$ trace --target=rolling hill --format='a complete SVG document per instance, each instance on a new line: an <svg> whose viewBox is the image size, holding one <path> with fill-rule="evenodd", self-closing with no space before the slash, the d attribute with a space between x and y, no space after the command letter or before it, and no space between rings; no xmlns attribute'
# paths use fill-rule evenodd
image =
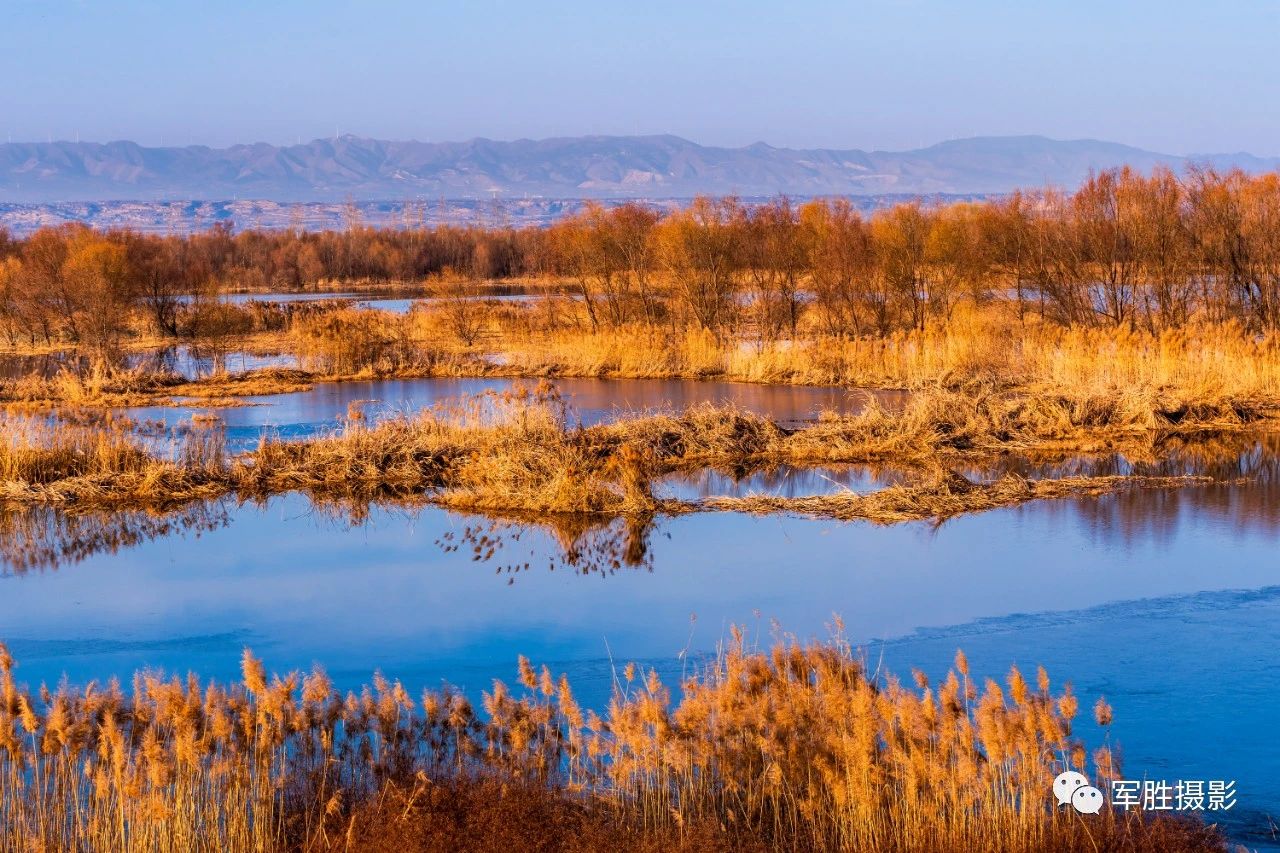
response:
<svg viewBox="0 0 1280 853"><path fill-rule="evenodd" d="M440 143L390 141L344 136L285 147L262 143L227 147L145 147L132 142L0 143L0 202L44 203L95 200L229 199L244 198L302 201L516 197L583 198L680 198L702 193L752 196L789 195L980 194L1006 192L1016 187L1077 184L1092 170L1127 164L1146 170L1161 162L1178 168L1191 161L1263 171L1280 167L1280 158L1261 158L1249 154L1169 155L1096 140L1059 141L1037 136L983 137L950 141L917 150L899 152L777 148L761 143L741 148L703 146L672 135L627 137L601 136L505 141L482 139Z"/></svg>

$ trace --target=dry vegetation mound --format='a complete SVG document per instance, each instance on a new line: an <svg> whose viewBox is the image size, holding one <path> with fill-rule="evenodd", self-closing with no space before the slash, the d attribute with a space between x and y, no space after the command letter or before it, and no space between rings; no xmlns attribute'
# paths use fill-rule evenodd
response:
<svg viewBox="0 0 1280 853"><path fill-rule="evenodd" d="M732 506L732 502L683 504L656 499L652 482L664 474L710 466L743 472L776 463L890 463L913 473L918 483L866 499L837 496L807 502L757 501L751 506L874 518L939 517L1037 498L1099 492L1134 484L1170 486L1201 482L1195 478L1131 479L1109 477L954 488L956 480L938 481L934 472L967 463L1032 452L1085 453L1126 449L1138 456L1157 456L1162 443L1176 437L1185 442L1245 431L1274 415L1272 408L1225 396L1196 401L1119 392L1079 397L987 390L964 393L939 389L918 393L898 412L873 403L857 415L826 415L811 425L793 430L733 407L697 406L678 414L643 415L589 427L576 426L566 405L551 386L483 395L463 404L367 424L356 411L339 433L307 441L284 441L267 435L256 451L231 460L223 451L216 425L192 430L163 455L142 450L135 439L109 427L89 427L16 419L0 447L0 493L6 500L84 507L167 505L234 492L252 498L299 489L326 498L416 497L459 508L540 514L637 514Z"/></svg>

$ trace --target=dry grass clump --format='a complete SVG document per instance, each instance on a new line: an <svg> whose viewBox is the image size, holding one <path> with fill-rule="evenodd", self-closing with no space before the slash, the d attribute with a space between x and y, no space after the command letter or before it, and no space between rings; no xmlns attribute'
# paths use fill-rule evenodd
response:
<svg viewBox="0 0 1280 853"><path fill-rule="evenodd" d="M811 427L788 434L777 451L778 457L795 461L869 461L894 460L924 464L943 459L994 453L1049 451L1089 453L1144 446L1176 436L1203 436L1241 431L1280 415L1280 408L1273 401L1211 393L1195 399L1163 389L1149 391L1113 388L1072 395L1058 392L1022 392L977 385L958 391L935 387L914 392L901 411L889 411L872 399L862 413L847 417L825 416Z"/></svg>
<svg viewBox="0 0 1280 853"><path fill-rule="evenodd" d="M37 485L45 485L66 479L138 472L146 468L153 460L147 453L120 431L55 424L44 419L4 416L0 418L0 480L7 482L21 481Z"/></svg>
<svg viewBox="0 0 1280 853"><path fill-rule="evenodd" d="M393 373L404 369L428 366L435 360L432 354L413 342L409 326L404 317L386 312L367 309L342 308L337 310L302 315L293 324L291 330L297 353L304 364L312 366L327 374L353 374L365 371L377 373Z"/></svg>
<svg viewBox="0 0 1280 853"><path fill-rule="evenodd" d="M88 405L118 407L144 404L156 396L186 382L180 374L139 368L130 369L115 367L103 361L97 361L87 371L76 371L65 368L52 377L29 376L11 380L0 380L0 402L11 404L49 404L56 403L68 406L81 406Z"/></svg>
<svg viewBox="0 0 1280 853"><path fill-rule="evenodd" d="M1104 783L1120 771L1109 746L1090 754L1071 732L1079 703L1068 687L1055 694L1042 668L1031 685L1015 667L1003 686L971 677L964 655L936 687L917 672L915 688L871 671L843 640L809 643L782 640L768 650L748 649L736 632L734 639L708 667L687 680L676 703L655 675L626 666L608 708L599 713L581 708L568 681L520 660L518 688L496 682L478 710L460 692L428 690L416 701L400 684L375 675L373 686L342 696L321 670L274 677L246 650L241 683L226 685L139 672L128 694L116 683L30 692L16 682L10 655L0 645L0 821L5 849L185 850L382 849L405 843L412 849L492 849L499 840L549 843L575 832L631 850L705 843L715 849L930 851L972 850L1221 850L1221 836L1201 825L1109 811L1088 820L1054 808L1050 782L1063 767L1075 767Z"/></svg>
<svg viewBox="0 0 1280 853"><path fill-rule="evenodd" d="M777 452L795 432L776 424L764 416L729 405L700 403L677 413L657 413L599 425L589 429L592 436L605 445L640 447L651 460L663 466L714 463L738 464Z"/></svg>
<svg viewBox="0 0 1280 853"><path fill-rule="evenodd" d="M428 494L435 503L468 508L570 513L629 513L653 508L642 457L622 446L600 446L592 432L569 425L567 407L552 388L542 388L482 395L456 407L430 410L417 417L394 418L370 427L353 420L340 435L304 442L265 441L238 470L238 486L251 493L266 493L299 488L322 494Z"/></svg>
<svg viewBox="0 0 1280 853"><path fill-rule="evenodd" d="M170 396L189 397L204 400L226 397L259 396L307 391L311 388L317 377L308 371L293 368L270 367L237 373L230 373L183 383L167 390Z"/></svg>
<svg viewBox="0 0 1280 853"><path fill-rule="evenodd" d="M64 505L173 505L226 492L227 466L221 433L210 430L193 431L171 446L169 458L161 458L141 447L129 433L112 427L90 427L22 418L0 417L0 501Z"/></svg>

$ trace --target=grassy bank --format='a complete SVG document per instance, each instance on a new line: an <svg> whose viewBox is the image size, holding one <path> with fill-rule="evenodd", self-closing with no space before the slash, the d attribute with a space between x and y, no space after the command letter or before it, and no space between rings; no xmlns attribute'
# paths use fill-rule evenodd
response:
<svg viewBox="0 0 1280 853"><path fill-rule="evenodd" d="M221 684L139 672L129 693L114 684L32 692L18 684L10 656L0 646L0 823L4 849L192 850L499 849L496 844L535 844L541 849L684 849L941 851L1220 850L1223 839L1205 826L1137 813L1085 817L1053 808L1051 779L1066 766L1081 769L1103 785L1121 771L1109 745L1090 753L1071 731L1081 703L1068 687L1054 693L1043 669L1030 681L1013 668L1002 685L972 676L963 655L938 685L916 673L914 688L867 667L860 655L841 640L804 643L783 639L767 650L747 647L737 633L716 659L686 681L677 700L655 675L628 665L618 673L610 706L598 713L580 706L568 681L521 659L515 687L496 682L478 710L460 692L427 690L419 699L380 675L359 693L340 694L321 670L271 677L246 650L241 683ZM1093 712L1107 725L1112 711L1100 697Z"/></svg>
<svg viewBox="0 0 1280 853"><path fill-rule="evenodd" d="M515 372L534 375L645 378L721 379L772 384L838 385L881 388L962 387L973 382L996 383L1006 387L1047 388L1078 393L1112 387L1181 389L1192 392L1210 390L1235 394L1280 395L1280 337L1251 335L1233 324L1207 324L1156 334L1122 328L1070 328L1029 320L1022 323L1002 305L981 309L958 309L951 320L928 328L867 337L837 338L818 335L765 343L720 337L696 329L677 333L644 327L630 327L604 333L570 329L532 334L518 327L496 337L493 348Z"/></svg>
<svg viewBox="0 0 1280 853"><path fill-rule="evenodd" d="M226 398L301 390L318 381L445 376L655 378L879 388L964 390L976 386L1081 397L1116 392L1196 398L1219 396L1280 403L1280 336L1251 334L1233 323L1197 324L1156 334L1123 327L1079 328L1019 318L1005 305L957 308L950 319L927 328L860 337L830 337L814 332L790 339L761 342L739 335L716 335L705 330L633 325L597 332L573 322L545 320L538 306L465 302L477 314L474 342L462 343L451 330L450 306L422 307L406 315L347 308L298 315L271 348L295 355L304 370L273 369L216 375L189 382L172 374L98 367L46 379L35 377L0 381L0 402L51 405L110 406L164 404L179 398Z"/></svg>

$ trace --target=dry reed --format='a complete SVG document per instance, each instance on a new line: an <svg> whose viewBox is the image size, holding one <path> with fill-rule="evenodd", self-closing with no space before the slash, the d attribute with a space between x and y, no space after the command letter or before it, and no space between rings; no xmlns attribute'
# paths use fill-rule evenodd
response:
<svg viewBox="0 0 1280 853"><path fill-rule="evenodd" d="M1089 820L1054 808L1050 781L1065 766L1085 771L1102 784L1120 771L1109 745L1090 755L1071 732L1079 703L1068 686L1055 694L1042 668L1032 682L1012 668L1004 686L972 675L963 654L936 687L918 673L914 689L869 668L843 639L804 643L783 639L764 651L748 648L737 633L706 668L684 682L677 702L655 674L625 667L607 709L598 714L579 705L568 680L520 659L517 688L496 681L477 710L463 694L447 689L412 698L401 684L376 675L372 686L342 696L321 670L269 677L262 663L245 650L242 682L227 685L142 671L128 693L115 683L30 691L18 684L7 650L0 655L0 850L201 850L348 849L354 839L403 831L443 791L490 780L519 789L534 789L634 838L689 840L708 837L720 849L930 851L972 850L1218 850L1223 840L1210 828L1109 810ZM395 814L378 814L390 791L401 792ZM455 849L478 849L485 839L458 838Z"/></svg>
<svg viewBox="0 0 1280 853"><path fill-rule="evenodd" d="M873 403L856 416L826 416L801 429L786 429L763 417L727 407L698 406L678 414L654 414L588 427L574 425L565 403L549 385L537 389L485 394L459 405L371 423L353 417L334 435L303 441L284 441L267 436L256 451L232 460L222 454L218 429L193 430L163 458L151 457L111 430L64 426L34 442L13 438L0 447L0 498L15 502L111 507L171 503L232 493L255 498L298 489L329 499L421 498L444 506L500 512L640 515L674 509L655 498L652 483L661 474L714 465L744 469L782 462L795 464L889 462L922 473L1011 454L1115 451L1121 448L1152 455L1173 436L1188 441L1248 431L1275 414L1269 406L1225 396L1201 399L1117 393L1076 398L975 390L965 393L939 390L917 393L902 410L891 412ZM1094 479L1088 483L1046 483L956 493L975 508L1073 491L1091 493L1125 486L1124 478ZM908 500L918 499L921 513L950 504L936 500L926 483L879 498L891 521Z"/></svg>
<svg viewBox="0 0 1280 853"><path fill-rule="evenodd" d="M699 331L633 325L596 333L561 324L544 328L537 319L543 307L477 303L486 312L483 351L456 344L443 330L448 320L427 307L403 316L377 310L344 308L300 314L281 344L291 347L308 370L215 376L187 382L173 375L101 369L86 378L69 372L53 380L30 378L0 382L0 401L87 405L138 405L173 401L174 396L221 397L297 391L317 381L386 377L474 376L714 379L773 384L833 385L849 387L965 390L975 386L1081 398L1116 393L1248 399L1275 407L1280 404L1280 335L1253 335L1233 323L1195 325L1156 334L1126 328L1069 328L1033 320L1020 321L1007 305L957 308L949 319L928 328L867 337L835 338L802 329L796 338L760 343Z"/></svg>
<svg viewBox="0 0 1280 853"><path fill-rule="evenodd" d="M1280 337L1251 335L1235 324L1206 324L1155 334L1125 328L1069 328L1033 321L1022 322L1003 305L982 308L960 307L950 319L928 328L860 338L828 338L815 331L792 340L757 343L715 336L703 330L672 331L639 326L601 332L566 329L530 332L520 323L493 345L510 372L523 375L640 378L726 379L746 382L888 388L963 387L975 381L1007 387L1051 389L1077 394L1108 388L1174 388L1193 395L1209 391L1239 395L1280 395Z"/></svg>

